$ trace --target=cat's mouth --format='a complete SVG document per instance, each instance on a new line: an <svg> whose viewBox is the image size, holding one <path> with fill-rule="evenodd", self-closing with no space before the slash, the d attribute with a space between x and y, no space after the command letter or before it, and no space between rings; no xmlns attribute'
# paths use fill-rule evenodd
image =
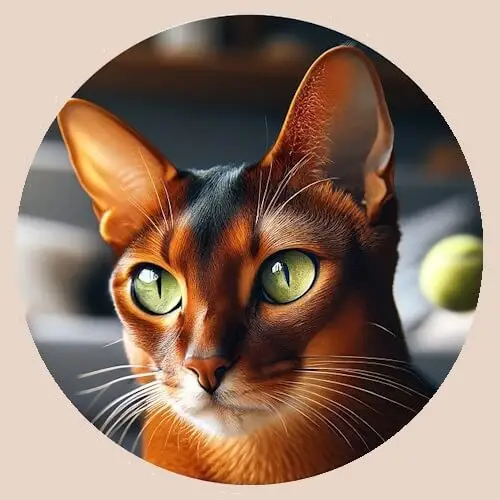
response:
<svg viewBox="0 0 500 500"><path fill-rule="evenodd" d="M271 415L268 408L264 405L247 401L242 401L232 393L223 390L210 394L195 387L191 387L187 386L175 389L166 388L165 395L169 405L183 418L199 430L212 436L227 437L250 434L270 420Z"/></svg>
<svg viewBox="0 0 500 500"><path fill-rule="evenodd" d="M220 437L232 437L240 435L248 435L264 425L269 420L270 416L269 411L256 407L243 406L225 403L213 398L201 408L184 408L179 411L183 416L200 430L211 435L216 435Z"/></svg>

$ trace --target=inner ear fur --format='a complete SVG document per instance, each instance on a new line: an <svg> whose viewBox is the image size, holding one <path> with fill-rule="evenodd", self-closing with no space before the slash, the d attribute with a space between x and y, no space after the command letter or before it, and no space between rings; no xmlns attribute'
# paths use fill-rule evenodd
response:
<svg viewBox="0 0 500 500"><path fill-rule="evenodd" d="M61 110L57 118L61 133L79 182L90 197L99 225L100 233L103 239L117 251L123 250L137 233L147 224L149 219L160 210L165 210L165 185L175 177L176 170L157 150L135 131L109 112L96 105L81 99L71 99Z"/></svg>
<svg viewBox="0 0 500 500"><path fill-rule="evenodd" d="M314 171L323 176L335 178L334 182L350 191L361 193L369 222L374 222L379 218L383 205L394 196L394 164L392 160L394 133L380 79L372 62L361 50L347 45L328 50L314 62L303 79L293 99L276 142L261 162L262 168L269 168L270 164L291 165L301 161L305 164L300 170Z"/></svg>

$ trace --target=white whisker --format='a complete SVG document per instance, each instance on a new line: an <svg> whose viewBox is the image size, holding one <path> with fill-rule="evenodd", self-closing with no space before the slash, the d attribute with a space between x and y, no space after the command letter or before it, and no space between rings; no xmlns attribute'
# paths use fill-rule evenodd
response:
<svg viewBox="0 0 500 500"><path fill-rule="evenodd" d="M310 417L295 406L285 399L282 399L274 393L273 394L269 393L267 395L273 399L274 399L281 403L291 407L292 409L296 411L301 415L307 420L319 429L320 429L319 425L312 419ZM289 395L287 394L282 393L278 392L278 394L285 395L285 397L289 397Z"/></svg>
<svg viewBox="0 0 500 500"><path fill-rule="evenodd" d="M256 214L254 226L255 224L256 226L260 215L261 207L261 199L262 179L262 169L260 169L259 176L259 185L258 196Z"/></svg>
<svg viewBox="0 0 500 500"><path fill-rule="evenodd" d="M365 356L341 355L314 355L312 356L303 356L302 359L328 359L349 360L353 359L354 360L373 361L377 361L390 362L397 364L410 365L409 361L405 361L397 359L381 357Z"/></svg>
<svg viewBox="0 0 500 500"><path fill-rule="evenodd" d="M119 429L122 423L126 423L129 417L136 415L140 415L142 413L142 409L148 406L155 395L154 391L152 391L142 398L136 398L133 403L124 407L122 411L115 414L116 417L114 422L111 425L112 420L111 416L99 429L109 437L113 437L114 431ZM111 424L108 429L105 428L110 424Z"/></svg>
<svg viewBox="0 0 500 500"><path fill-rule="evenodd" d="M123 338L120 338L116 340L108 343L102 346L104 348L112 346L121 342L123 342Z"/></svg>
<svg viewBox="0 0 500 500"><path fill-rule="evenodd" d="M261 208L265 207L265 203L267 196L268 190L270 182L271 175L273 167L274 159L271 159L271 161L270 165L268 169L268 174L266 184L263 195L261 203Z"/></svg>
<svg viewBox="0 0 500 500"><path fill-rule="evenodd" d="M138 444L141 437L145 431L149 426L153 420L155 416L159 415L165 411L165 404L161 401L156 401L154 405L151 406L151 410L157 408L148 419L149 420L145 423L134 441L131 451L134 452Z"/></svg>
<svg viewBox="0 0 500 500"><path fill-rule="evenodd" d="M163 409L166 413L165 417L160 420L160 421L151 435L148 441L148 445L147 446L149 447L152 441L154 436L159 429L167 419L172 417L172 411L170 407L164 406Z"/></svg>
<svg viewBox="0 0 500 500"><path fill-rule="evenodd" d="M309 372L308 377L303 377L305 381L308 379L320 382L323 382L350 388L361 392L366 393L389 402L395 405L403 408L414 413L418 412L413 408L409 407L398 401L396 401L383 395L365 388L354 385L341 382L337 380L328 379L312 377Z"/></svg>
<svg viewBox="0 0 500 500"><path fill-rule="evenodd" d="M271 216L272 218L276 218L281 212L290 202L304 191L309 188L320 183L338 179L338 177L327 177L329 178L325 178L314 181L310 183L296 192L287 199L278 209L274 211Z"/></svg>
<svg viewBox="0 0 500 500"><path fill-rule="evenodd" d="M367 324L375 326L396 338L398 338L398 336L390 330L387 328L377 323L373 322L367 322Z"/></svg>
<svg viewBox="0 0 500 500"><path fill-rule="evenodd" d="M268 397L269 393L265 393L260 395L261 397L259 398L262 403L277 415L277 416L280 420L286 435L288 436L288 430L285 422L283 417L281 413L277 407L267 400L264 399L267 394Z"/></svg>
<svg viewBox="0 0 500 500"><path fill-rule="evenodd" d="M304 368L311 367L321 367L327 364L333 365L340 364L358 364L370 366L378 366L388 368L392 370L402 371L418 378L414 371L408 368L398 365L393 365L386 363L374 361L350 360L334 360L330 360L316 361L312 363L308 363L304 364Z"/></svg>
<svg viewBox="0 0 500 500"><path fill-rule="evenodd" d="M348 426L349 426L360 439L368 450L370 449L367 442L357 429L347 420L328 406L324 405L313 399L310 400L319 405L327 410L331 412L339 418ZM338 407L345 411L349 409L344 406L332 400L329 398L327 398L319 393L312 391L308 388L300 389L309 394L317 396L331 404ZM293 386L295 382L288 382Z"/></svg>
<svg viewBox="0 0 500 500"><path fill-rule="evenodd" d="M163 186L167 199L169 210L171 222L171 228L172 230L174 226L174 222L173 211L170 197L165 181L162 181Z"/></svg>
<svg viewBox="0 0 500 500"><path fill-rule="evenodd" d="M292 178L301 167L306 164L307 160L309 160L314 155L310 154L307 154L300 160L288 171L280 182L264 213L264 216L268 214L272 209L276 203L279 197L282 193Z"/></svg>
<svg viewBox="0 0 500 500"><path fill-rule="evenodd" d="M326 406L304 395L300 395L300 399L296 397L289 394L278 392L278 394L285 395L299 403L303 404L306 408L312 412L322 421L329 427L341 436L349 447L352 449L354 449L350 441L340 429L329 419L323 415L313 407L301 400L306 399L322 407L327 408ZM337 413L330 409L334 414L338 415Z"/></svg>
<svg viewBox="0 0 500 500"><path fill-rule="evenodd" d="M89 389L83 390L77 393L79 395L89 394L118 383L123 381L140 378L153 376L157 374L157 370L153 372L149 372L145 373L134 374L118 378L106 383Z"/></svg>
<svg viewBox="0 0 500 500"><path fill-rule="evenodd" d="M124 412L128 412L132 406L132 404L135 408L137 404L141 404L153 395L154 395L157 390L157 386L150 387L143 392L134 394L126 399L121 403L110 413L101 427L102 431L111 423L113 419L119 415Z"/></svg>
<svg viewBox="0 0 500 500"><path fill-rule="evenodd" d="M116 398L97 414L92 421L92 424L96 422L108 411L122 401L127 398L138 393L145 391L149 388L154 385L159 384L159 381L153 381L135 388L128 392Z"/></svg>
<svg viewBox="0 0 500 500"><path fill-rule="evenodd" d="M303 369L303 371L321 374L332 374L344 377L358 378L363 380L376 382L392 388L398 389L407 394L411 394L412 393L425 399L429 399L429 397L406 385L395 381L391 378L384 378L384 376L376 372L363 370L347 369L336 368L322 369L312 368L310 369Z"/></svg>
<svg viewBox="0 0 500 500"><path fill-rule="evenodd" d="M163 217L167 230L169 229L169 225L166 216L163 206L161 202L157 188L145 158L140 147L138 147L138 151L150 179L152 187L153 187L157 201Z"/></svg>
<svg viewBox="0 0 500 500"><path fill-rule="evenodd" d="M374 432L383 443L385 440L366 420L359 416L357 412L337 401L335 401L320 394L315 392L312 393L316 395L343 409L343 410L351 415L353 419L355 418L360 421L373 432ZM293 381L294 384L302 385L308 387L312 387L320 389L329 389L318 385L319 384L314 384L303 382L297 381Z"/></svg>
<svg viewBox="0 0 500 500"><path fill-rule="evenodd" d="M83 373L78 375L78 378L85 378L104 373L112 371L121 369L138 368L151 368L150 366L140 365L126 364L122 364L124 365L117 365L89 372Z"/></svg>
<svg viewBox="0 0 500 500"><path fill-rule="evenodd" d="M134 198L129 195L122 189L121 188L122 193L123 191L127 198L127 201L133 205L150 223L157 231L160 235L162 235L166 232L164 230L160 228L157 224L146 211Z"/></svg>

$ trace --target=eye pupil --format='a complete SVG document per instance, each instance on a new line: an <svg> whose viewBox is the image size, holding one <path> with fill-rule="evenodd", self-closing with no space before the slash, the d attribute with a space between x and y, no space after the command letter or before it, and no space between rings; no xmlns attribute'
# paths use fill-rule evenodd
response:
<svg viewBox="0 0 500 500"><path fill-rule="evenodd" d="M286 283L289 288L290 286L290 272L288 266L285 264L283 267L283 271Z"/></svg>

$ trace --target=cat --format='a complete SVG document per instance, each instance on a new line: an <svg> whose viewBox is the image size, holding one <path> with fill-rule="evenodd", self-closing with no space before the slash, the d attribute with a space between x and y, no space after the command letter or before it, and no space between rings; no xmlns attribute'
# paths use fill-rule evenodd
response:
<svg viewBox="0 0 500 500"><path fill-rule="evenodd" d="M78 180L90 197L102 238L113 248L117 259L109 284L116 312L123 325L124 344L133 374L141 384L119 405L118 415L145 413L141 434L143 459L162 468L205 481L236 484L269 484L303 479L341 467L371 451L404 427L425 405L435 390L412 365L393 295L393 280L398 257L398 207L394 184L394 132L379 76L371 60L358 47L338 46L323 53L310 67L296 92L276 141L259 162L241 166L218 166L197 171L179 169L136 132L99 106L74 97L65 104L56 118Z"/></svg>

